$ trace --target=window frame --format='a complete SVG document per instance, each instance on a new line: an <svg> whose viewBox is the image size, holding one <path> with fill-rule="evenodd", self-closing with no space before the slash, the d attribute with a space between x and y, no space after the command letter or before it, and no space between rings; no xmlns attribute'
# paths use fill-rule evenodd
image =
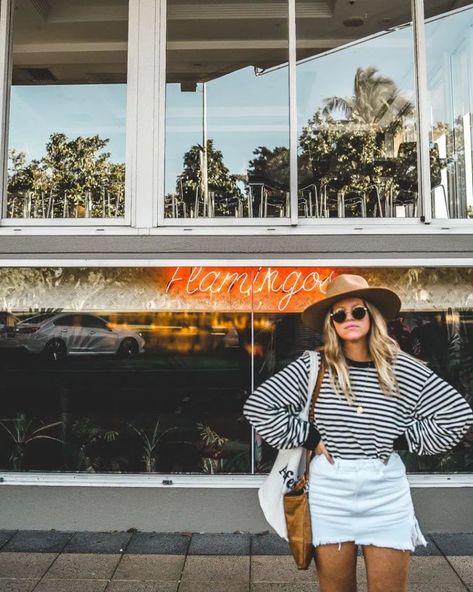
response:
<svg viewBox="0 0 473 592"><path fill-rule="evenodd" d="M79 219L9 219L4 217L0 219L0 235L22 232L26 235L42 234L48 231L59 235L90 234L101 232L108 234L145 234L182 235L194 230L197 235L208 229L228 233L229 229L236 234L263 234L275 230L278 234L289 235L298 231L313 234L434 234L448 232L473 234L472 219L450 219L432 218L430 195L430 182L427 69L425 36L424 0L411 0L415 79L417 104L419 193L420 197L419 216L411 218L372 218L306 219L298 216L297 205L297 117L295 0L288 0L288 64L290 175L290 188L291 217L266 219L226 218L164 219L165 114L166 64L166 0L129 0L126 146L125 217L118 219L99 218ZM0 187L5 187L8 143L8 126L13 0L3 0L0 9L0 130L2 142L0 157ZM462 7L449 13L466 10Z"/></svg>
<svg viewBox="0 0 473 592"><path fill-rule="evenodd" d="M288 138L290 153L290 206L291 216L282 218L226 218L222 217L214 218L164 218L165 182L165 146L166 124L166 59L167 37L167 0L155 0L160 6L161 21L157 35L159 39L159 69L160 73L159 98L159 120L158 125L160 129L159 140L160 165L158 170L159 178L158 182L159 192L157 198L157 218L153 226L162 228L197 227L230 227L234 228L249 227L262 227L271 226L288 228L297 225L297 165L294 170L292 159L297 164L297 156L293 156L293 144L297 147L297 125L297 115L295 73L295 49L296 45L295 30L295 6L296 0L286 0L288 33L287 40L288 74L287 78L288 104ZM296 193L292 190L295 185Z"/></svg>
<svg viewBox="0 0 473 592"><path fill-rule="evenodd" d="M124 189L125 209L124 216L119 218L8 218L6 214L7 200L9 132L13 39L14 33L14 8L15 0L2 0L0 11L0 82L2 86L0 90L0 114L1 146L0 157L1 161L0 172L1 205L0 210L0 227L46 227L50 228L63 227L129 226L131 222L131 213L133 209L133 198L132 185L133 168L132 155L136 152L131 141L134 136L135 123L132 97L135 92L135 87L137 82L133 66L135 52L130 38L135 29L132 25L138 6L138 0L128 0L128 28L126 113L125 150L125 185Z"/></svg>

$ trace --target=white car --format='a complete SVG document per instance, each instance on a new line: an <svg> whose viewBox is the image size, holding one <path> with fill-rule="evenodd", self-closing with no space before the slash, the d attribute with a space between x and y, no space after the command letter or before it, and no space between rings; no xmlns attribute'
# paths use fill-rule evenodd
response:
<svg viewBox="0 0 473 592"><path fill-rule="evenodd" d="M63 358L67 355L86 355L117 354L126 357L132 357L144 352L145 341L140 334L129 330L112 328L107 321L93 314L76 312L72 313L48 313L35 316L18 323L17 330L19 337L19 345L34 354L43 354L48 357L55 360Z"/></svg>

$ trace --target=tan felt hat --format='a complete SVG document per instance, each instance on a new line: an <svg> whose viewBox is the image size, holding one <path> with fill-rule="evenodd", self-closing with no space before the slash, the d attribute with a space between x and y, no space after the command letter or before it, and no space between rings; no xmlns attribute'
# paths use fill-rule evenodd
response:
<svg viewBox="0 0 473 592"><path fill-rule="evenodd" d="M349 274L341 274L334 279L327 287L326 297L308 306L302 313L302 320L305 325L319 332L323 330L324 319L332 304L346 297L358 297L366 299L377 307L387 322L396 317L401 308L401 301L398 295L393 291L384 287L370 287L367 281L362 276Z"/></svg>

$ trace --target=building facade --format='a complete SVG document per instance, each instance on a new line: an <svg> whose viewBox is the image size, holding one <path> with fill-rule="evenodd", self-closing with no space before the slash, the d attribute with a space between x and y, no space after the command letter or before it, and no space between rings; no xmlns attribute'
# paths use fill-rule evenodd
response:
<svg viewBox="0 0 473 592"><path fill-rule="evenodd" d="M361 273L371 282L394 288L403 300L402 314L388 327L403 349L421 359L473 401L473 177L472 158L473 65L472 2L355 0L264 0L239 2L172 0L7 0L0 4L1 219L0 224L0 363L3 385L0 419L0 518L2 528L111 529L225 531L260 531L268 528L258 507L257 490L276 455L245 422L241 407L253 388L321 339L302 325L299 314L308 303L323 296L329 279L342 272ZM473 437L470 432L455 449L443 455L419 457L403 452L421 525L428 531L473 529Z"/></svg>

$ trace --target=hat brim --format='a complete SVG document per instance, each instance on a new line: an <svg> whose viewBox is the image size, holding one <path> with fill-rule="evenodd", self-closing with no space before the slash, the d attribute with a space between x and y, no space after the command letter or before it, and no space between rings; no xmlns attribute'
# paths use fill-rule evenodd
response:
<svg viewBox="0 0 473 592"><path fill-rule="evenodd" d="M319 332L322 332L324 323L325 317L331 306L338 301L350 297L357 297L364 298L376 306L384 318L388 322L397 316L401 308L401 301L398 295L390 289L381 287L370 287L345 292L328 298L323 299L308 306L302 313L302 320L305 325Z"/></svg>

